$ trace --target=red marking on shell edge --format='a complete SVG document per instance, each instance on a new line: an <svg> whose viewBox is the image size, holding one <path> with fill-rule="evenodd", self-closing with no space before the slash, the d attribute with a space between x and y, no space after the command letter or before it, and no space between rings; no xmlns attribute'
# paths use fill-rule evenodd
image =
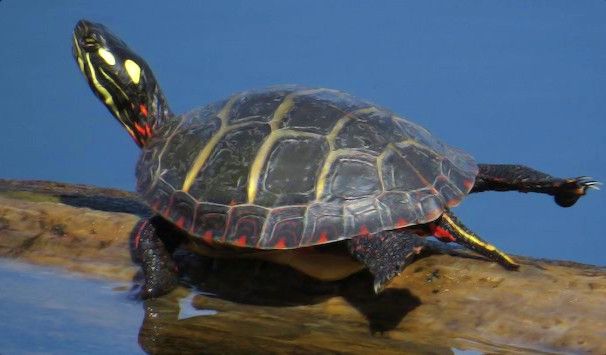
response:
<svg viewBox="0 0 606 355"><path fill-rule="evenodd" d="M247 240L247 236L243 235L241 235L234 243L234 245L241 246L246 246Z"/></svg>
<svg viewBox="0 0 606 355"><path fill-rule="evenodd" d="M368 229L366 225L362 225L359 230L359 235L362 236L366 236L370 234Z"/></svg>
<svg viewBox="0 0 606 355"><path fill-rule="evenodd" d="M473 188L474 182L471 180L464 180L463 184L464 186L467 190L471 190Z"/></svg>
<svg viewBox="0 0 606 355"><path fill-rule="evenodd" d="M180 217L175 223L180 229L183 229L184 227L185 222L185 218L184 217Z"/></svg>
<svg viewBox="0 0 606 355"><path fill-rule="evenodd" d="M439 240L446 243L453 242L456 240L454 236L447 230L439 226L434 225L432 224L430 228L431 228L432 234Z"/></svg>
<svg viewBox="0 0 606 355"><path fill-rule="evenodd" d="M282 238L278 240L278 241L274 246L274 248L279 249L285 249L286 247L286 242L284 238Z"/></svg>
<svg viewBox="0 0 606 355"><path fill-rule="evenodd" d="M141 113L144 117L148 117L148 112L147 108L144 104L140 104L139 108Z"/></svg>
<svg viewBox="0 0 606 355"><path fill-rule="evenodd" d="M456 198L454 198L447 201L447 203L448 206L453 206L459 203L460 201L460 199Z"/></svg>
<svg viewBox="0 0 606 355"><path fill-rule="evenodd" d="M403 218L399 218L396 223L396 228L403 228L409 225L409 222Z"/></svg>
<svg viewBox="0 0 606 355"><path fill-rule="evenodd" d="M208 230L207 231L206 230L202 236L202 240L207 243L210 244L213 242L213 235L212 231Z"/></svg>
<svg viewBox="0 0 606 355"><path fill-rule="evenodd" d="M233 199L229 202L229 206L234 206L238 204L236 200L234 199Z"/></svg>
<svg viewBox="0 0 606 355"><path fill-rule="evenodd" d="M327 231L322 231L318 239L318 243L323 244L328 242L328 236L326 232Z"/></svg>

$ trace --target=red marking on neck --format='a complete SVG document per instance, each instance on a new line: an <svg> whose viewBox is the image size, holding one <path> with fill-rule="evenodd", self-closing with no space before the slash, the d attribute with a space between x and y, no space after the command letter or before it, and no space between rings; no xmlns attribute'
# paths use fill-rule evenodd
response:
<svg viewBox="0 0 606 355"><path fill-rule="evenodd" d="M285 249L286 247L286 242L284 238L282 238L273 246L277 249Z"/></svg>
<svg viewBox="0 0 606 355"><path fill-rule="evenodd" d="M149 124L147 124L145 125L146 135L147 137L151 137L152 133L152 132L151 128Z"/></svg>
<svg viewBox="0 0 606 355"><path fill-rule="evenodd" d="M432 224L430 225L431 232L437 239L443 242L447 243L456 241L455 237L447 230L445 228Z"/></svg>
<svg viewBox="0 0 606 355"><path fill-rule="evenodd" d="M146 130L145 126L142 126L137 123L134 123L134 126L138 133L144 136L146 136L147 131Z"/></svg>
<svg viewBox="0 0 606 355"><path fill-rule="evenodd" d="M140 113L145 117L147 118L148 117L148 113L147 106L143 104L140 104L139 109L140 109Z"/></svg>

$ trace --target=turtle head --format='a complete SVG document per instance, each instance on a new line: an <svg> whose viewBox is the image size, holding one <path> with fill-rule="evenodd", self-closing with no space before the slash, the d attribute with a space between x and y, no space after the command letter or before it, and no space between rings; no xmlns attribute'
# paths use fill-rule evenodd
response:
<svg viewBox="0 0 606 355"><path fill-rule="evenodd" d="M121 39L114 35L104 25L82 20L75 26L73 37L73 55L92 90L108 109L126 129L137 144L141 147L145 145L160 123L172 115L163 95L152 72L146 62L131 50Z"/></svg>

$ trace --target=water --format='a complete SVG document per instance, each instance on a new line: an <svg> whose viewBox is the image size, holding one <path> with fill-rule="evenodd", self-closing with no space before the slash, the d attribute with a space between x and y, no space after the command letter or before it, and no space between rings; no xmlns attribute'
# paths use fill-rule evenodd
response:
<svg viewBox="0 0 606 355"><path fill-rule="evenodd" d="M0 259L0 349L2 355L14 354L134 354L143 353L138 344L138 333L144 314L143 308L139 302L129 301L124 290L116 291L118 284L79 277L48 268L38 267Z"/></svg>

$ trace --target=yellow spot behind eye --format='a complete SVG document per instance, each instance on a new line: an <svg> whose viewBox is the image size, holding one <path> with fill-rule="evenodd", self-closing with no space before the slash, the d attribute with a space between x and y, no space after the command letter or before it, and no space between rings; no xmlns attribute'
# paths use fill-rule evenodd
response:
<svg viewBox="0 0 606 355"><path fill-rule="evenodd" d="M106 49L104 48L99 48L98 50L98 54L108 65L112 65L112 67L116 63L114 55Z"/></svg>
<svg viewBox="0 0 606 355"><path fill-rule="evenodd" d="M133 83L138 84L140 80L141 69L140 66L133 61L129 59L127 59L124 63L125 68Z"/></svg>

